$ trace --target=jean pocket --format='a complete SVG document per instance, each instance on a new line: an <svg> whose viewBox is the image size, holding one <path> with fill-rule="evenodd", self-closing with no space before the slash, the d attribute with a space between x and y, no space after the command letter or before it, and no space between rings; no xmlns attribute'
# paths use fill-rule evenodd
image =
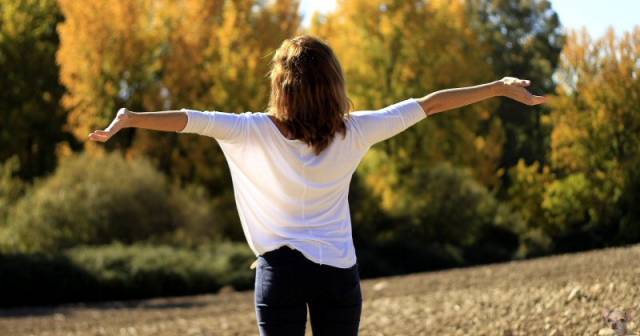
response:
<svg viewBox="0 0 640 336"><path fill-rule="evenodd" d="M259 277L259 283L256 283L256 287L260 285L260 295L256 297L260 303L273 305L277 305L290 303L296 299L299 285L295 283L295 280L293 275L294 269L290 267L273 266L267 263L262 263L258 265L257 280Z"/></svg>
<svg viewBox="0 0 640 336"><path fill-rule="evenodd" d="M362 303L362 296L358 268L357 264L350 268L342 270L333 276L333 280L331 284L333 293L335 297L340 299L342 302L355 304L356 303Z"/></svg>

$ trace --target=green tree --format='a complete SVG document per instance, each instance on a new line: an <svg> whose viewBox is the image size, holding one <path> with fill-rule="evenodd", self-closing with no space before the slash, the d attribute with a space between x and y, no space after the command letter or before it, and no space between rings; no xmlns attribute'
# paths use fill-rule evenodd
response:
<svg viewBox="0 0 640 336"><path fill-rule="evenodd" d="M494 73L498 76L510 75L530 79L533 84L533 91L539 93L552 93L555 86L552 76L558 65L559 57L565 39L558 16L548 0L471 0L466 2L470 19L469 24L480 40L490 50L484 61L492 66ZM496 116L504 127L505 139L499 166L504 169L514 166L521 158L530 163L534 161L547 162L549 128L544 127L540 119L550 111L537 107L528 107L510 100L505 99L500 101Z"/></svg>
<svg viewBox="0 0 640 336"><path fill-rule="evenodd" d="M28 180L54 170L56 163L56 147L58 143L68 138L62 127L65 122L66 114L60 105L60 99L64 92L64 87L58 82L59 68L55 60L55 55L59 42L56 26L63 18L55 0L18 0L0 2L0 71L2 75L0 81L0 155L0 163L15 155L20 164L17 172L21 178Z"/></svg>

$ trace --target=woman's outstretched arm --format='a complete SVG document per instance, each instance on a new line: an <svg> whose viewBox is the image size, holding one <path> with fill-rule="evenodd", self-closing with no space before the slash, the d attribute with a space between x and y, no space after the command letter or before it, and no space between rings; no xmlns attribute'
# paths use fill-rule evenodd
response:
<svg viewBox="0 0 640 336"><path fill-rule="evenodd" d="M503 96L520 102L529 105L537 105L545 102L545 97L533 95L525 88L531 83L527 80L524 80L512 77L504 77L503 79L489 83L474 86L441 90L432 93L422 98L417 99L427 116L475 103L492 97Z"/></svg>
<svg viewBox="0 0 640 336"><path fill-rule="evenodd" d="M95 141L104 142L108 140L120 130L124 128L133 127L160 131L173 132L178 132L184 129L188 121L186 113L182 111L141 112L133 112L121 107L114 119L108 127L103 130L96 130L89 135L89 139Z"/></svg>

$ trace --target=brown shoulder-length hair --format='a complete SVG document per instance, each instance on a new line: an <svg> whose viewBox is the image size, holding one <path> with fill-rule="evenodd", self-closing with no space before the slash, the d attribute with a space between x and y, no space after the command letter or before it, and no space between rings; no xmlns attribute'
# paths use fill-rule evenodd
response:
<svg viewBox="0 0 640 336"><path fill-rule="evenodd" d="M320 154L331 142L337 132L345 136L346 130L345 120L353 104L347 96L344 77L340 63L331 48L324 42L318 38L307 35L304 35L285 40L274 54L269 75L271 80L271 92L267 112L275 117L282 126L290 138L301 140L312 147L316 155Z"/></svg>

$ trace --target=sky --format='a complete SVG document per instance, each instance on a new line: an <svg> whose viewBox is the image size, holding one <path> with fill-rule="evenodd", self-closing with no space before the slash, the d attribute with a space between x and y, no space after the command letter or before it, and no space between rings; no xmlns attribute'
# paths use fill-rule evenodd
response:
<svg viewBox="0 0 640 336"><path fill-rule="evenodd" d="M601 36L611 24L614 28L617 34L631 30L634 25L640 25L640 0L551 0L554 9L558 14L564 27L568 29L578 29L585 26L592 36ZM301 12L305 17L305 25L309 24L312 13L316 11L327 12L335 9L336 4L334 0L301 0Z"/></svg>

